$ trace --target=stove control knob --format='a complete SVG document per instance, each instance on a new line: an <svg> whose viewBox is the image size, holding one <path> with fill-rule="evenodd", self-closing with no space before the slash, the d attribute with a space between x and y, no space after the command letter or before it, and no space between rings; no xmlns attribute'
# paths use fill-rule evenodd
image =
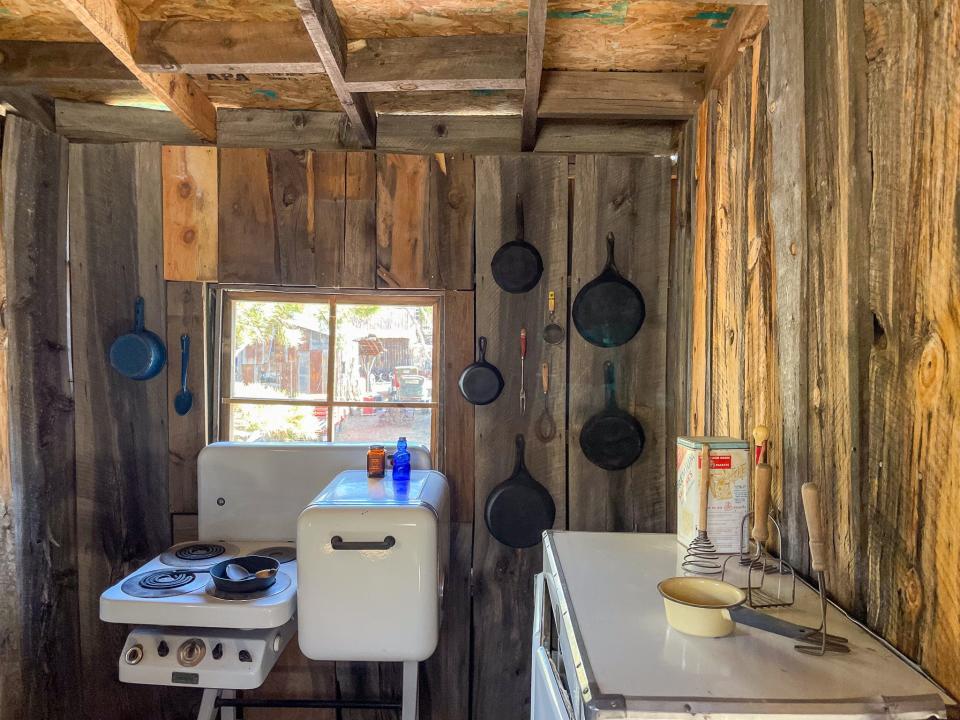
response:
<svg viewBox="0 0 960 720"><path fill-rule="evenodd" d="M124 661L129 665L137 665L143 658L143 647L139 644L135 644L128 649L124 654Z"/></svg>
<svg viewBox="0 0 960 720"><path fill-rule="evenodd" d="M248 650L240 650L238 658L240 662L252 662L252 656Z"/></svg>
<svg viewBox="0 0 960 720"><path fill-rule="evenodd" d="M218 660L222 658L223 654L223 648L222 643L217 643L212 650L212 655L213 659Z"/></svg>
<svg viewBox="0 0 960 720"><path fill-rule="evenodd" d="M159 657L166 657L169 652L169 647L166 641L161 640L157 648L157 653Z"/></svg>
<svg viewBox="0 0 960 720"><path fill-rule="evenodd" d="M199 664L205 655L206 649L203 640L196 638L192 638L182 643L178 649L177 659L180 665L186 667L193 667Z"/></svg>
<svg viewBox="0 0 960 720"><path fill-rule="evenodd" d="M272 646L274 652L279 652L281 644L281 634L277 633L274 638Z"/></svg>

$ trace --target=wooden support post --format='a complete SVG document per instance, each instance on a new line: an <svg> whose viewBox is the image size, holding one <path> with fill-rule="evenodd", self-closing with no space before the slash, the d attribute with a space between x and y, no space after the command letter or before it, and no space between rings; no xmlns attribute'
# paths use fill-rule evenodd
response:
<svg viewBox="0 0 960 720"><path fill-rule="evenodd" d="M536 141L538 111L543 60L547 4L547 0L529 0L527 35L525 86L522 108L521 149L525 151L533 149Z"/></svg>
<svg viewBox="0 0 960 720"><path fill-rule="evenodd" d="M116 56L141 84L161 101L194 133L205 140L216 141L216 112L214 106L189 76L170 73L157 73L145 72L137 66L133 56L139 29L139 18L120 0L62 0L64 4L91 33Z"/></svg>
<svg viewBox="0 0 960 720"><path fill-rule="evenodd" d="M718 44L704 71L706 91L716 89L734 67L743 48L751 42L762 30L767 22L768 10L763 6L742 7L735 10L719 40Z"/></svg>
<svg viewBox="0 0 960 720"><path fill-rule="evenodd" d="M362 146L367 147L374 147L376 142L376 115L367 97L350 91L346 84L344 76L346 63L346 39L341 25L331 0L295 0L308 33L326 70L329 79Z"/></svg>

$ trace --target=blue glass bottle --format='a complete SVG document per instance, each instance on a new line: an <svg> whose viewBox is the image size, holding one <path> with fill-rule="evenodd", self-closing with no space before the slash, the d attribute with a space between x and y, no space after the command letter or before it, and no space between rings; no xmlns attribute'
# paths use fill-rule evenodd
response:
<svg viewBox="0 0 960 720"><path fill-rule="evenodd" d="M407 448L407 441L405 437L401 436L398 441L397 445L397 449L393 457L393 476L394 486L397 493L406 493L409 485L411 470L410 454Z"/></svg>

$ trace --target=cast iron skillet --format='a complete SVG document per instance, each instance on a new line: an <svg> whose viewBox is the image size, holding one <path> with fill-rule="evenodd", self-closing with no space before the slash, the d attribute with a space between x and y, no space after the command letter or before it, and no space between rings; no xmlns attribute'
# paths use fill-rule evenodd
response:
<svg viewBox="0 0 960 720"><path fill-rule="evenodd" d="M608 254L606 266L596 278L582 287L574 301L572 311L574 325L583 338L596 346L608 348L625 344L638 332L645 319L645 303L639 289L619 273L614 262L614 236L612 232L607 235Z"/></svg>
<svg viewBox="0 0 960 720"><path fill-rule="evenodd" d="M216 587L224 592L237 593L257 592L271 587L276 581L276 572L279 567L279 562L274 558L255 555L248 555L222 561L213 566L209 572ZM261 578L254 576L241 580L233 580L227 574L226 567L231 564L239 565L253 574L259 570L272 569L276 571L269 577Z"/></svg>
<svg viewBox="0 0 960 720"><path fill-rule="evenodd" d="M524 223L522 199L518 193L516 203L517 225L516 240L504 243L496 252L491 263L491 269L494 280L504 290L511 293L525 293L537 286L543 271L543 264L541 256L535 247L524 240Z"/></svg>
<svg viewBox="0 0 960 720"><path fill-rule="evenodd" d="M146 380L154 377L161 371L166 361L166 351L162 340L154 333L144 328L144 298L138 297L135 304L135 323L132 331L115 339L109 351L110 364L124 376L136 380Z"/></svg>
<svg viewBox="0 0 960 720"><path fill-rule="evenodd" d="M555 516L555 505L549 492L531 476L524 464L525 439L520 433L516 438L516 464L512 475L493 489L487 499L485 510L485 521L490 532L500 543L515 548L532 547L540 543L542 532L552 527Z"/></svg>
<svg viewBox="0 0 960 720"><path fill-rule="evenodd" d="M459 380L459 387L462 394L467 401L475 405L486 405L493 402L500 394L504 386L504 381L500 372L496 367L485 360L486 344L486 338L482 336L478 338L478 359L463 370Z"/></svg>
<svg viewBox="0 0 960 720"><path fill-rule="evenodd" d="M621 470L627 468L637 460L642 452L645 441L644 432L639 422L631 415L618 407L615 397L614 365L609 361L604 364L604 378L606 407L587 421L580 434L580 446L588 460L604 470Z"/></svg>

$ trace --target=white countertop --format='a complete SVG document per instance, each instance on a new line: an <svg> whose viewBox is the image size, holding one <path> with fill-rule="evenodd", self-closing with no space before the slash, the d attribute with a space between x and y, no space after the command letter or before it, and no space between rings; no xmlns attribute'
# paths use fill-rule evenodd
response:
<svg viewBox="0 0 960 720"><path fill-rule="evenodd" d="M739 706L746 715L754 705L794 706L804 702L810 710L800 714L833 715L816 707L849 703L850 715L873 714L861 709L900 703L894 715L926 717L949 699L937 686L831 605L828 612L828 632L849 638L851 653L810 656L794 651L795 641L741 625L727 638L707 639L683 635L667 625L657 582L682 573L680 566L684 551L673 535L657 534L548 532L544 572L553 573L574 623L587 678L599 695L618 695L654 709L661 699L683 700L702 699L718 713ZM816 627L819 623L819 596L798 580L796 602L792 607L766 611L790 622ZM701 703L693 707L696 712L711 712ZM772 706L764 714L779 714Z"/></svg>

